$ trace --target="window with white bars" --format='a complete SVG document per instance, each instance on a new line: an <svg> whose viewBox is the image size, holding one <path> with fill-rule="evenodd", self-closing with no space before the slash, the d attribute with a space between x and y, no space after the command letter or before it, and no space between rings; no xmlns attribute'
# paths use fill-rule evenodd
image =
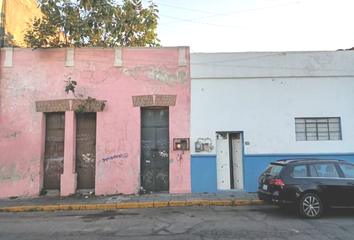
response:
<svg viewBox="0 0 354 240"><path fill-rule="evenodd" d="M314 141L337 140L341 140L340 118L336 117L329 118L295 118L295 123L296 141Z"/></svg>

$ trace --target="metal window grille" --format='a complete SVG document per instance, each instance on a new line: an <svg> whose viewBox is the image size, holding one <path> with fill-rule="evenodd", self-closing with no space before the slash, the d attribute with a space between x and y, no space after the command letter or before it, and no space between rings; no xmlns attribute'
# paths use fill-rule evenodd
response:
<svg viewBox="0 0 354 240"><path fill-rule="evenodd" d="M295 123L296 141L315 141L336 140L342 140L340 125L340 117L332 117L330 118L295 118Z"/></svg>

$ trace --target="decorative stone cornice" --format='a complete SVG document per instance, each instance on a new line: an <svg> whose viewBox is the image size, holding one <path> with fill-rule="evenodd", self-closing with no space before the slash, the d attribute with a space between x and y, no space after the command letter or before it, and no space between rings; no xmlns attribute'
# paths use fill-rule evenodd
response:
<svg viewBox="0 0 354 240"><path fill-rule="evenodd" d="M171 106L175 106L176 104L177 95L141 95L139 96L132 96L133 104L134 107L156 107Z"/></svg>
<svg viewBox="0 0 354 240"><path fill-rule="evenodd" d="M115 50L115 57L114 66L117 67L121 67L123 66L122 57L122 47L116 47L114 48Z"/></svg>
<svg viewBox="0 0 354 240"><path fill-rule="evenodd" d="M101 105L107 101L103 100L94 100L89 102L85 100L71 99L65 99L63 100L54 100L36 101L36 111L39 112L57 112L74 111L79 110L80 106L85 106L85 112L103 112Z"/></svg>
<svg viewBox="0 0 354 240"><path fill-rule="evenodd" d="M186 48L179 48L179 60L178 65L181 66L187 66L186 53Z"/></svg>
<svg viewBox="0 0 354 240"><path fill-rule="evenodd" d="M74 67L75 63L74 65L74 60L75 48L66 48L67 50L67 55L66 64L65 62L66 67Z"/></svg>
<svg viewBox="0 0 354 240"><path fill-rule="evenodd" d="M5 68L11 68L13 65L13 50L12 46L11 48L9 47L3 48L5 51L4 67Z"/></svg>

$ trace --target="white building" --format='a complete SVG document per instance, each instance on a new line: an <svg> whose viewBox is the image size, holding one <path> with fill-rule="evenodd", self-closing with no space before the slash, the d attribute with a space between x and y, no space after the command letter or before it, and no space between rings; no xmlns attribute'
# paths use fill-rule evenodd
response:
<svg viewBox="0 0 354 240"><path fill-rule="evenodd" d="M354 162L354 51L337 51L333 52L260 52L238 53L199 53L191 54L191 162L192 192L216 192L222 190L234 190L256 191L258 186L258 177L270 162L284 158L334 158Z"/></svg>

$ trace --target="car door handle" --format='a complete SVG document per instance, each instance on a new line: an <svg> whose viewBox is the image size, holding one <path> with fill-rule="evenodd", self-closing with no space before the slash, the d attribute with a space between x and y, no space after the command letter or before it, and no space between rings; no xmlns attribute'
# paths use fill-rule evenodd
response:
<svg viewBox="0 0 354 240"><path fill-rule="evenodd" d="M316 184L323 185L325 183L323 182L315 182Z"/></svg>

